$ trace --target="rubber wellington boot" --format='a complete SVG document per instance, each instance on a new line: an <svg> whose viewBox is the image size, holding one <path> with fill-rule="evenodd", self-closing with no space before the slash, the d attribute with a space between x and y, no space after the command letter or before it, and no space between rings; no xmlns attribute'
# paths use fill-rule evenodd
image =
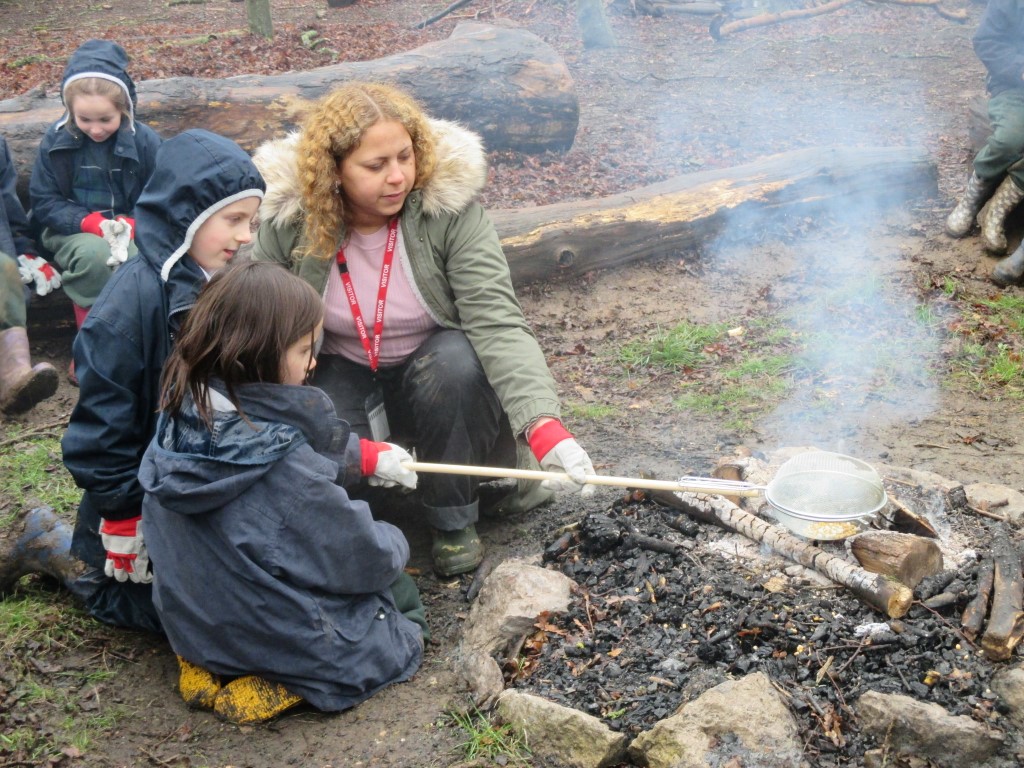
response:
<svg viewBox="0 0 1024 768"><path fill-rule="evenodd" d="M989 252L995 254L1005 253L1007 246L1005 230L1005 219L1024 198L1024 191L1015 183L1011 177L1006 177L981 212L979 216L979 223L981 227L981 237L984 248Z"/></svg>
<svg viewBox="0 0 1024 768"><path fill-rule="evenodd" d="M1000 286L1005 286L1021 284L1024 279L1024 240L1012 254L999 261L992 270L991 277L992 281Z"/></svg>
<svg viewBox="0 0 1024 768"><path fill-rule="evenodd" d="M303 699L287 690L284 686L255 675L248 675L236 679L224 686L215 697L214 710L217 715L230 722L241 725L262 723L272 719L301 703Z"/></svg>
<svg viewBox="0 0 1024 768"><path fill-rule="evenodd" d="M22 327L13 327L0 332L0 411L12 414L23 413L54 394L58 385L58 375L56 369L48 363L40 363L35 366L31 365L28 339L26 329Z"/></svg>
<svg viewBox="0 0 1024 768"><path fill-rule="evenodd" d="M449 531L434 529L433 534L432 557L435 571L441 576L452 576L473 571L483 561L483 546L473 524L459 530Z"/></svg>
<svg viewBox="0 0 1024 768"><path fill-rule="evenodd" d="M956 238L961 238L967 235L973 227L978 213L995 188L995 183L981 181L973 171L966 188L954 209L947 218L944 231L950 236Z"/></svg>
<svg viewBox="0 0 1024 768"><path fill-rule="evenodd" d="M214 708L217 695L223 688L220 678L204 668L192 663L180 656L177 656L179 667L179 691L184 701L191 707L210 710Z"/></svg>
<svg viewBox="0 0 1024 768"><path fill-rule="evenodd" d="M90 568L71 554L72 527L56 516L49 507L41 507L21 512L6 530L0 531L0 595L10 592L21 577L36 573L52 576L77 596L84 599L94 590L83 577Z"/></svg>

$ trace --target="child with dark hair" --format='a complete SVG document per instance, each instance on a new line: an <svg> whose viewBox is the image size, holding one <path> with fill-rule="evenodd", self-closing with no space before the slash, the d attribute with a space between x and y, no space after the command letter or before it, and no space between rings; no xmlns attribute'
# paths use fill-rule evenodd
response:
<svg viewBox="0 0 1024 768"><path fill-rule="evenodd" d="M162 414L139 474L145 493L143 530L156 568L153 599L180 666L179 690L185 701L236 723L263 722L304 701L329 712L351 707L388 685L408 679L420 665L426 623L416 587L404 570L410 551L402 532L390 524L374 520L366 503L350 499L342 484L369 475L379 484L415 487L416 475L400 465L411 456L395 445L362 440L339 418L325 392L305 385L323 327L321 296L304 281L277 265L251 262L219 272L201 292L163 373Z"/></svg>
<svg viewBox="0 0 1024 768"><path fill-rule="evenodd" d="M136 91L127 70L128 58L122 47L108 40L88 40L69 57L62 80L61 97L67 112L48 128L42 140L30 181L31 216L42 246L52 253L61 270L64 289L73 302L76 324L79 328L114 269L135 253L133 207L152 172L161 138L150 128L135 119ZM68 374L74 384L76 380L73 362Z"/></svg>

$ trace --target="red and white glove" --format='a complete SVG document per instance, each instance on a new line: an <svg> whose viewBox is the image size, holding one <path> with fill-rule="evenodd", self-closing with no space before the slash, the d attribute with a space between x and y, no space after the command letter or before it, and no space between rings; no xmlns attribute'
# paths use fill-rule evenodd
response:
<svg viewBox="0 0 1024 768"><path fill-rule="evenodd" d="M135 226L135 222L134 218L128 216L120 215L115 217L115 220L121 221L129 225L131 229L131 239L134 239Z"/></svg>
<svg viewBox="0 0 1024 768"><path fill-rule="evenodd" d="M124 217L112 220L104 219L100 224L102 236L109 246L111 251L111 255L106 262L107 266L115 269L125 262L128 256L128 248L132 238L133 227Z"/></svg>
<svg viewBox="0 0 1024 768"><path fill-rule="evenodd" d="M99 530L103 546L106 550L105 574L119 582L131 581L137 583L149 584L153 579L148 555L139 526L141 515L123 520L103 520Z"/></svg>
<svg viewBox="0 0 1024 768"><path fill-rule="evenodd" d="M596 486L586 484L587 477L595 474L594 467L588 455L574 438L559 421L553 419L533 429L529 434L528 441L531 449L543 470L567 474L566 479L554 478L543 481L542 487L554 492L579 491L583 499L592 496L596 491Z"/></svg>
<svg viewBox="0 0 1024 768"><path fill-rule="evenodd" d="M415 472L402 466L402 462L413 461L413 457L402 448L394 444L360 439L362 475L368 478L368 482L370 486L392 487L400 485L409 489L416 489L418 478Z"/></svg>
<svg viewBox="0 0 1024 768"><path fill-rule="evenodd" d="M29 254L22 254L17 257L20 277L24 284L34 283L36 292L40 296L44 296L61 286L61 277L47 261L41 257Z"/></svg>
<svg viewBox="0 0 1024 768"><path fill-rule="evenodd" d="M92 234L103 238L103 233L101 229L101 223L107 220L101 212L97 211L89 214L81 221L80 228L83 233Z"/></svg>

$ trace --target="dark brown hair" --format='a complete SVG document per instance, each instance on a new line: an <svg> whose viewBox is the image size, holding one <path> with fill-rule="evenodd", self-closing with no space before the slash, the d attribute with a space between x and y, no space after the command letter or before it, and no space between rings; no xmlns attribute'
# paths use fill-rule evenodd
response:
<svg viewBox="0 0 1024 768"><path fill-rule="evenodd" d="M172 413L179 412L187 395L191 396L200 416L209 428L213 425L206 393L213 378L223 380L229 398L245 419L236 394L237 386L250 383L281 383L283 379L283 362L288 347L314 331L323 318L322 299L310 285L278 264L259 262L245 262L222 269L204 286L182 327L180 334L163 372L161 408Z"/></svg>

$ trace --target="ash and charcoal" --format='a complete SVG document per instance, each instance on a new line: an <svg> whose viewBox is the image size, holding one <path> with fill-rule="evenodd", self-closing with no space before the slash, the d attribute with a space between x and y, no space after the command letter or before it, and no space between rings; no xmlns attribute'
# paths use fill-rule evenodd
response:
<svg viewBox="0 0 1024 768"><path fill-rule="evenodd" d="M682 705L729 678L759 671L768 675L786 698L801 726L808 755L819 755L819 764L854 764L871 745L858 734L856 718L849 705L868 690L906 695L990 723L999 719L998 702L987 686L997 666L983 658L958 629L960 616L975 591L976 560L924 580L914 592L918 602L899 620L887 619L842 587L781 573L793 564L774 558L746 563L723 556L708 545L726 534L633 493L602 513L588 513L572 531L551 542L544 553L547 566L561 571L580 585L568 613L545 618L536 634L525 641L518 659L506 665L506 683L600 718L611 728L633 736L671 715Z"/></svg>

